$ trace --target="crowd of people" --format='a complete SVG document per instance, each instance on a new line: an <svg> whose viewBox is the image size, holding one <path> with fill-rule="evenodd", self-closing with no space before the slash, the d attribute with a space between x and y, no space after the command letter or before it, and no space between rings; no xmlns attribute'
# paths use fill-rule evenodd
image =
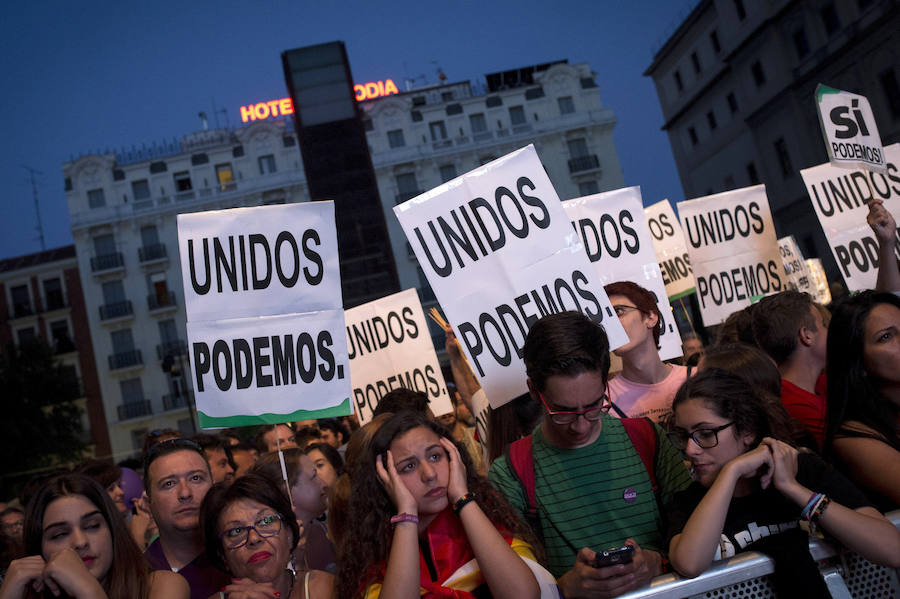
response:
<svg viewBox="0 0 900 599"><path fill-rule="evenodd" d="M282 599L380 597L563 597L567 599L613 597L647 586L652 578L670 570L688 578L700 575L714 562L752 549L773 557L775 587L781 597L824 597L829 593L807 546L811 535L826 538L877 564L900 568L900 532L883 514L900 507L900 271L886 250L877 289L846 297L828 309L796 290L771 295L729 317L705 348L697 334L684 338L685 358L677 363L663 361L658 353L663 317L652 294L634 283L616 282L605 288L630 342L616 350L622 371L612 374L608 339L603 327L576 311L544 316L531 327L523 347L528 393L489 413L485 440L475 433L471 402L480 389L449 329L447 343L453 375L453 412L435 417L424 393L400 388L383 396L372 420L361 428L353 417L300 422L187 436L171 428L148 433L139 463L118 465L96 459L34 477L14 501L0 505L0 599L47 597ZM893 219L875 202L869 219L882 246L893 244Z"/></svg>

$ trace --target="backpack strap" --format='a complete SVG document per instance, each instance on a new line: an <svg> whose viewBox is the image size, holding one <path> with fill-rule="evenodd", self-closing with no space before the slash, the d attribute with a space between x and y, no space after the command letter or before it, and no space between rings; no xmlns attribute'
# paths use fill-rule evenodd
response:
<svg viewBox="0 0 900 599"><path fill-rule="evenodd" d="M626 418L620 419L628 436L639 455L649 476L654 492L658 491L658 487L655 476L655 469L658 447L656 434L652 423L648 418Z"/></svg>
<svg viewBox="0 0 900 599"><path fill-rule="evenodd" d="M541 530L537 508L536 493L536 482L532 448L532 436L528 435L508 445L507 459L511 472L522 488L527 502L527 508L525 516L526 521L537 535L541 537Z"/></svg>

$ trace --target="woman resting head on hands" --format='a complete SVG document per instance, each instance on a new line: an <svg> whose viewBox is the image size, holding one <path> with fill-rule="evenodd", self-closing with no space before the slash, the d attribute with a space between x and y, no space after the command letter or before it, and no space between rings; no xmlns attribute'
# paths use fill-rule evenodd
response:
<svg viewBox="0 0 900 599"><path fill-rule="evenodd" d="M13 599L66 596L81 599L107 598L112 599L188 599L189 585L180 575L166 571L150 572L142 554L130 535L120 514L104 488L87 476L76 474L64 474L46 481L31 499L26 510L24 536L26 558L12 561L0 591L0 599Z"/></svg>
<svg viewBox="0 0 900 599"><path fill-rule="evenodd" d="M892 293L865 291L845 299L836 306L829 328L827 350L828 401L824 455L865 491L878 507L886 511L900 507L900 299Z"/></svg>
<svg viewBox="0 0 900 599"><path fill-rule="evenodd" d="M770 555L775 561L775 581L780 596L807 596L825 591L824 583L808 551L808 535L798 524L807 521L868 560L893 567L900 565L900 532L868 503L864 495L839 473L812 453L801 453L780 439L784 432L770 418L765 405L740 376L717 369L706 369L683 384L673 401L674 427L669 434L675 446L681 448L692 465L696 483L674 497L669 513L670 539L669 557L673 567L683 575L691 577L701 574L713 561L729 557L744 550L756 550Z"/></svg>
<svg viewBox="0 0 900 599"><path fill-rule="evenodd" d="M297 571L293 557L293 552L301 533L283 482L252 470L228 485L217 483L206 495L200 509L200 519L203 524L207 555L214 564L228 572L232 577L232 583L224 588L220 595L232 599L306 599L310 597L329 597L332 589L331 576L324 572Z"/></svg>
<svg viewBox="0 0 900 599"><path fill-rule="evenodd" d="M422 414L402 412L393 415L375 432L351 478L352 489L346 530L339 549L338 596L342 599L353 597L442 597L453 591L458 598L486 590L494 597L518 599L538 597L547 582L554 581L533 559L530 531L506 501L473 468L467 452L450 440L448 431Z"/></svg>

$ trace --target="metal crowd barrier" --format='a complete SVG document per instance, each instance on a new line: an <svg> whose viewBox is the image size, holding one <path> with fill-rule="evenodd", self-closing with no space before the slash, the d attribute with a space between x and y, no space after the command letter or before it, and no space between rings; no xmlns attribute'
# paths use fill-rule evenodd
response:
<svg viewBox="0 0 900 599"><path fill-rule="evenodd" d="M693 579L682 578L676 574L668 574L655 578L648 587L621 596L620 599L702 599L714 598L731 599L758 599L777 598L770 578L775 569L773 559L756 552L745 552L715 564L703 574ZM819 564L820 570L833 599L875 599L900 598L900 574L898 570L876 565L851 552L844 550L839 551L833 545L813 538L810 542L810 553ZM887 518L900 530L900 510L887 514Z"/></svg>

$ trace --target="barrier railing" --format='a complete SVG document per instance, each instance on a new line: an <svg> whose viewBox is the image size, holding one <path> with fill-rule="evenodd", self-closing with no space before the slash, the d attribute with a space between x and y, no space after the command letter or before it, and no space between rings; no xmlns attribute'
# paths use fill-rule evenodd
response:
<svg viewBox="0 0 900 599"><path fill-rule="evenodd" d="M648 587L620 596L620 599L696 599L712 597L735 599L752 597L760 599L777 597L771 579L774 568L774 561L765 555L751 551L741 553L730 559L714 563L711 568L696 578L688 579L671 573L655 578ZM810 543L810 554L819 564L820 570L833 599L863 599L887 597L900 597L900 581L898 570L876 565L847 550L838 550L830 544L814 538ZM886 514L889 520L900 530L900 510Z"/></svg>

